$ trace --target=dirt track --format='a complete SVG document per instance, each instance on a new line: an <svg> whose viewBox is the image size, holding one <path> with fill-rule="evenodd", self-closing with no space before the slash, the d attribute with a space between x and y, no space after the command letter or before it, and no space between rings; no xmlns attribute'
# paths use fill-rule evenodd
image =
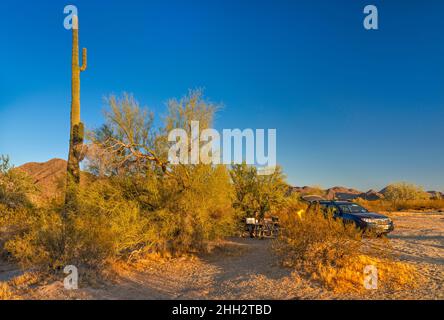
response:
<svg viewBox="0 0 444 320"><path fill-rule="evenodd" d="M426 214L410 213L395 213L391 215L397 227L396 231L390 235L390 242L394 249L401 259L415 264L427 281L424 285L424 289L413 293L408 297L414 299L424 299L429 298L444 299L444 213L430 213Z"/></svg>
<svg viewBox="0 0 444 320"><path fill-rule="evenodd" d="M84 288L74 292L67 292L60 281L36 288L27 293L23 298L40 299L193 299L352 299L357 298L376 299L444 299L444 214L391 213L397 229L389 237L391 244L401 260L405 260L415 264L427 278L427 283L416 291L383 292L371 292L364 296L348 295L337 295L302 277L296 272L279 266L276 259L271 252L271 240L232 239L226 242L224 246L207 255L196 258L183 258L163 263L155 262L146 262L143 267L120 270L119 275L114 281L97 286Z"/></svg>

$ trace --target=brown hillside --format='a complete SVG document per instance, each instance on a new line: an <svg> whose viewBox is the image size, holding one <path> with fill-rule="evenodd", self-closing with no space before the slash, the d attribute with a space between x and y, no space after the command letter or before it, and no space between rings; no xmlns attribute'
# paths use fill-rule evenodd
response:
<svg viewBox="0 0 444 320"><path fill-rule="evenodd" d="M66 173L67 167L67 161L60 159L53 159L43 163L39 163L35 162L27 163L17 168L18 169L23 171L29 175L34 181L38 187L40 191L42 197L48 199L61 194L63 189L64 179Z"/></svg>
<svg viewBox="0 0 444 320"><path fill-rule="evenodd" d="M362 192L354 189L336 186L327 190L326 189L327 195L327 199L333 200L334 199L347 200L351 200L357 198L360 194L361 196Z"/></svg>
<svg viewBox="0 0 444 320"><path fill-rule="evenodd" d="M385 198L382 193L371 190L364 192L355 189L337 186L323 191L323 197L328 200L335 200L333 199L342 200L353 200L359 198L367 200L377 200ZM306 187L292 187L291 190L292 193L299 193L302 195L318 194L315 192L319 192L319 190L310 187L304 186Z"/></svg>

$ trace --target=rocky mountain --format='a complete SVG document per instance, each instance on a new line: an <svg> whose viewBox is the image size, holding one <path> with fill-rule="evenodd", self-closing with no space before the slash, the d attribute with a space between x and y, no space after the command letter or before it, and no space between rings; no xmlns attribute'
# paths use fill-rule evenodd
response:
<svg viewBox="0 0 444 320"><path fill-rule="evenodd" d="M336 187L331 188L326 190L326 198L329 200L335 199L344 200L352 200L360 196L363 192L353 189L336 186Z"/></svg>
<svg viewBox="0 0 444 320"><path fill-rule="evenodd" d="M17 168L18 169L23 171L32 177L32 178L40 190L41 196L48 199L56 195L62 194L67 167L67 162L62 159L53 159L46 162L40 163L35 162L27 163ZM378 200L384 198L383 191L384 193L385 188L380 191L370 190L366 192L360 191L355 189L337 186L324 190L318 187L313 187L306 186L302 187L290 187L289 193L298 193L304 195L319 195L326 199L330 200L334 199L341 200L352 200L357 198L361 198L367 200ZM444 193L436 191L427 191L432 198L444 198ZM81 173L85 179L89 176L85 173Z"/></svg>
<svg viewBox="0 0 444 320"><path fill-rule="evenodd" d="M372 189L366 192L364 192L354 189L343 187L337 186L329 189L323 190L319 188L315 187L310 187L307 186L303 187L290 187L290 193L298 193L302 195L320 195L327 200L353 200L357 198L360 198L371 201L383 199L386 188L384 188L380 191L376 191ZM427 191L431 199L444 199L444 193L437 191Z"/></svg>
<svg viewBox="0 0 444 320"><path fill-rule="evenodd" d="M364 194L360 194L362 195L360 196L362 199L374 201L375 200L379 200L384 198L384 194L380 191L379 192L372 189L368 191Z"/></svg>
<svg viewBox="0 0 444 320"><path fill-rule="evenodd" d="M325 199L330 200L336 199L339 200L353 200L357 198L361 198L367 200L378 200L384 197L382 193L374 190L370 190L366 192L363 192L355 189L343 187L338 186L330 188L326 190L322 190L318 188L315 188L306 186L304 187L292 187L290 192L299 193L305 195L322 195Z"/></svg>
<svg viewBox="0 0 444 320"><path fill-rule="evenodd" d="M21 170L28 174L34 181L38 188L40 192L41 197L46 198L50 198L55 195L60 194L64 187L64 181L66 173L67 167L67 161L60 159L53 159L46 162L40 163L35 162L27 163L21 166L17 167L18 170Z"/></svg>
<svg viewBox="0 0 444 320"><path fill-rule="evenodd" d="M46 162L39 163L37 162L30 162L16 168L16 170L21 170L31 177L38 188L37 194L31 196L32 201L39 203L43 201L50 200L56 197L64 195L66 179L67 166L67 162L66 160L54 158ZM91 175L89 173L81 171L81 184L87 184L90 180Z"/></svg>

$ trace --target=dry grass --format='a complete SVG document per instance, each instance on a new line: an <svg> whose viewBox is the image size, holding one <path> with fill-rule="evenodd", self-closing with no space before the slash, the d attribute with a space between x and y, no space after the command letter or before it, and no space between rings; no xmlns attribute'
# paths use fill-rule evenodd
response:
<svg viewBox="0 0 444 320"><path fill-rule="evenodd" d="M26 272L14 278L7 282L0 282L0 300L17 300L21 299L21 296L31 290L33 286L36 286L42 283L43 274L36 272Z"/></svg>
<svg viewBox="0 0 444 320"><path fill-rule="evenodd" d="M361 232L352 225L344 225L342 220L337 220L318 211L305 212L301 216L297 215L293 209L281 215L283 230L280 238L276 243L275 248L282 258L283 264L290 267L296 267L305 275L332 290L339 293L354 292L363 294L366 290L364 284L364 268L369 265L377 267L378 273L378 289L391 290L398 290L413 287L418 282L417 273L414 267L408 264L396 261L383 246L370 245L363 240Z"/></svg>
<svg viewBox="0 0 444 320"><path fill-rule="evenodd" d="M384 211L389 212L414 210L415 211L428 211L433 210L440 211L444 211L444 199L413 200L395 201L379 200L371 201L360 199L354 201L359 204L372 211Z"/></svg>
<svg viewBox="0 0 444 320"><path fill-rule="evenodd" d="M15 291L11 286L11 285L5 282L0 282L0 300L18 300L20 296L16 295Z"/></svg>
<svg viewBox="0 0 444 320"><path fill-rule="evenodd" d="M319 280L337 293L360 292L365 292L364 280L365 276L364 271L365 267L370 265L376 267L378 279L378 287L386 290L395 291L415 287L417 277L415 268L411 265L405 263L393 261L389 259L383 259L366 255L355 255L339 261L334 265L325 265L320 263L316 266L315 271L312 276L314 280Z"/></svg>
<svg viewBox="0 0 444 320"><path fill-rule="evenodd" d="M16 287L14 288L22 289L27 288L33 285L35 285L39 283L41 279L41 275L40 273L32 272L27 272L23 274L14 278L10 281L11 286Z"/></svg>

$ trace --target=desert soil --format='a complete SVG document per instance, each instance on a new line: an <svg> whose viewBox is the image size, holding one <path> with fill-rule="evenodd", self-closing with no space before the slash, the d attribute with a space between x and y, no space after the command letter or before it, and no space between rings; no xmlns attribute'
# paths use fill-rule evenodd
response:
<svg viewBox="0 0 444 320"><path fill-rule="evenodd" d="M65 291L62 281L55 281L26 290L23 294L24 299L363 299L444 299L444 213L391 213L396 229L389 237L389 241L398 259L415 264L427 280L418 289L390 292L368 291L365 295L347 294L336 294L299 274L297 270L281 267L271 249L272 241L234 238L228 240L208 254L192 258L182 258L162 262L149 260L135 267L119 268L118 275L111 280L94 285L82 286L77 291ZM4 281L17 273L9 266L4 265L0 270L0 281Z"/></svg>

